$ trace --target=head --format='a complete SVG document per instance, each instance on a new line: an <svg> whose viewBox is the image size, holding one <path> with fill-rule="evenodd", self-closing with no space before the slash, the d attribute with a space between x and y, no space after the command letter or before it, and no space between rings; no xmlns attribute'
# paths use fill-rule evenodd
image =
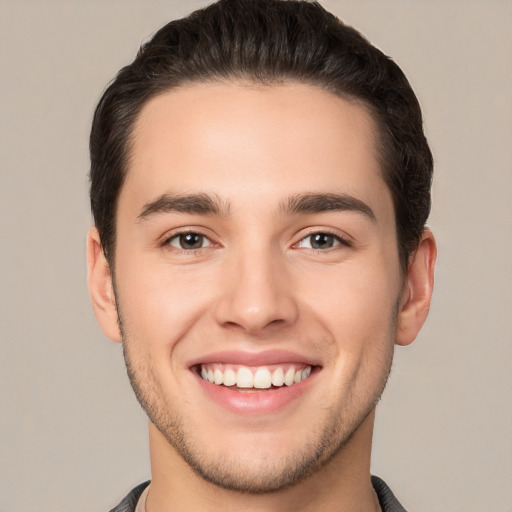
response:
<svg viewBox="0 0 512 512"><path fill-rule="evenodd" d="M222 0L183 19L170 22L157 32L152 39L143 45L133 63L123 68L105 92L96 109L90 137L91 167L91 207L108 261L114 265L117 200L125 179L130 156L134 124L143 106L153 97L186 84L225 81L250 83L266 86L291 82L313 85L366 107L375 122L378 138L378 154L383 178L391 193L395 211L398 250L402 270L406 270L410 254L414 251L424 229L430 210L430 191L433 167L432 155L423 132L421 110L415 95L405 76L398 66L354 29L345 25L315 2L297 1Z"/></svg>
<svg viewBox="0 0 512 512"><path fill-rule="evenodd" d="M353 29L346 26L314 2L222 0L184 19L169 23L143 46L134 62L121 71L105 93L96 110L91 136L91 201L96 227L90 238L91 287L96 313L107 336L123 343L129 376L137 397L150 418L155 458L179 456L197 476L226 489L256 493L276 491L292 486L329 465L369 452L373 411L389 375L394 344L410 344L425 320L430 300L435 243L424 227L430 204L431 156L422 131L421 113L416 98L399 68Z"/></svg>

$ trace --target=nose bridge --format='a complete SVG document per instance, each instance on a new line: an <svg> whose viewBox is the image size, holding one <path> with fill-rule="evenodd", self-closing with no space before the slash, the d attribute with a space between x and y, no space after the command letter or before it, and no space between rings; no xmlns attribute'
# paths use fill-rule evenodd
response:
<svg viewBox="0 0 512 512"><path fill-rule="evenodd" d="M237 325L248 333L256 333L269 325L286 324L292 323L295 319L297 314L297 308L292 292L291 282L287 277L286 266L282 255L270 244L250 244L234 252L226 263L225 273L227 273L217 311L219 321L224 324Z"/></svg>

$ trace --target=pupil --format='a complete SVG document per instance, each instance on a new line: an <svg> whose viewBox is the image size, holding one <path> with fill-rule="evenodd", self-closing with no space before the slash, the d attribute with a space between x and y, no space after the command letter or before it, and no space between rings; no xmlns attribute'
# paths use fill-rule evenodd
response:
<svg viewBox="0 0 512 512"><path fill-rule="evenodd" d="M311 236L311 246L316 249L320 249L331 248L333 245L333 236L325 233L319 233Z"/></svg>
<svg viewBox="0 0 512 512"><path fill-rule="evenodd" d="M180 236L180 244L182 248L187 249L194 249L201 248L203 243L203 236L199 234L193 233L188 233Z"/></svg>

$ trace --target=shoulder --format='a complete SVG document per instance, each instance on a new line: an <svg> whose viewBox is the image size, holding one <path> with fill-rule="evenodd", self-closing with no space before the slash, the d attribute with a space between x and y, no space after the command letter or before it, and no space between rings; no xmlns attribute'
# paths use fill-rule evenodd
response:
<svg viewBox="0 0 512 512"><path fill-rule="evenodd" d="M140 484L130 491L130 493L115 507L108 512L134 512L136 508L139 499L145 488L149 485L150 481L147 481L141 484Z"/></svg>
<svg viewBox="0 0 512 512"><path fill-rule="evenodd" d="M372 476L371 478L374 489L378 497L382 512L407 512L404 508L399 502L391 490L383 480L376 476Z"/></svg>

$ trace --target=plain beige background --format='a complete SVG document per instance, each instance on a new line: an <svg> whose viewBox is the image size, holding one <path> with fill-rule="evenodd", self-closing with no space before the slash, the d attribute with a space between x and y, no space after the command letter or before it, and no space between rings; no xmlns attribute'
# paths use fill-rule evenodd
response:
<svg viewBox="0 0 512 512"><path fill-rule="evenodd" d="M0 229L1 233L0 294L1 349L0 354L0 512L108 511L132 486L149 477L146 423L125 376L120 346L104 339L93 318L86 286L85 237L90 221L87 196L88 134L93 108L107 82L120 67L132 59L140 42L167 21L202 5L205 1L139 0L80 1L46 0L0 0ZM512 1L324 0L324 4L398 61L408 76L422 103L427 131L436 160L433 212L429 223L437 235L440 252L431 315L416 344L398 351L391 380L378 412L372 471L386 479L410 512L512 512L512 200Z"/></svg>

